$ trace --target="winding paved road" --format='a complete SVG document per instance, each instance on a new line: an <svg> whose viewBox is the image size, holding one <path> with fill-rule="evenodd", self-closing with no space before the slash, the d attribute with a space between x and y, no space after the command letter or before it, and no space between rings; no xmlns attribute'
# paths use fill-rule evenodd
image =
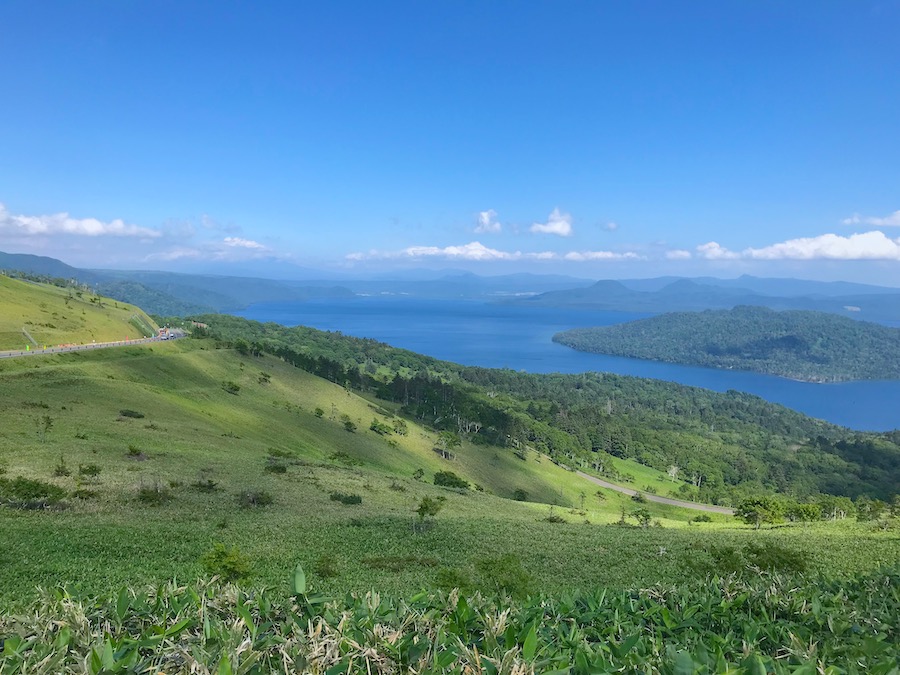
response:
<svg viewBox="0 0 900 675"><path fill-rule="evenodd" d="M641 494L649 501L702 511L724 514L729 515L734 515L734 510L728 507L724 507L704 504L668 498L642 492ZM583 478L602 487L632 496L636 494L640 491L609 482L590 475L579 470L575 472Z"/></svg>
<svg viewBox="0 0 900 675"><path fill-rule="evenodd" d="M59 346L44 349L36 348L32 350L4 351L0 352L0 358L11 358L23 356L54 354L97 349L122 346L128 346L148 343L160 341L163 338L155 337L146 338L123 341Z"/></svg>

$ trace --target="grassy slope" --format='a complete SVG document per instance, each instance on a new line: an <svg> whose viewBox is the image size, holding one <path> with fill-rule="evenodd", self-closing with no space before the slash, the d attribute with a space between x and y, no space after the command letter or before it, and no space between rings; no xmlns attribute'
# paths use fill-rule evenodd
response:
<svg viewBox="0 0 900 675"><path fill-rule="evenodd" d="M331 591L374 588L404 592L434 584L442 567L463 574L507 552L517 555L542 590L678 582L707 572L715 549L764 539L801 549L814 568L848 571L873 567L898 557L898 535L872 532L848 525L774 529L758 533L731 524L686 525L691 512L659 505L646 505L664 527L644 530L602 526L637 506L626 497L598 489L542 458L519 459L508 450L463 445L452 463L433 453L435 434L410 422L408 437L392 436L397 448L367 428L376 412L369 401L271 358L243 357L198 341L183 341L0 362L0 464L9 478L20 475L52 481L72 491L77 478L51 476L61 458L75 475L79 465L95 463L103 467L99 480L81 485L99 493L95 499L71 500L72 508L59 512L29 512L0 509L0 598L11 599L41 585L68 582L98 591L124 583L159 582L173 576L187 580L203 573L198 559L215 541L238 545L253 560L256 581L279 585L297 560L306 566L316 587ZM411 479L420 467L428 480L437 470L450 469L481 485L485 491L462 494ZM412 532L415 505L425 494L447 498L434 528L425 534ZM276 503L264 509L239 509L235 494L248 487L271 491ZM156 508L137 501L138 489L158 484L171 489L173 500ZM263 470L271 450L295 455L285 475L275 475ZM328 499L332 490L362 495L363 504L349 507ZM214 493L199 493L190 484L209 477L222 489ZM521 503L506 499L517 487L543 503ZM340 423L342 413L356 421L359 431L349 434ZM41 439L38 425L46 415L54 423ZM223 391L225 380L242 386L237 396ZM142 412L141 420L119 416L123 408ZM571 524L544 522L551 511ZM637 486L662 478L636 474ZM329 562L338 576L327 579L324 562ZM316 406L326 411L322 419L313 414ZM269 383L259 381L262 371L271 375ZM129 458L129 445L143 457Z"/></svg>
<svg viewBox="0 0 900 675"><path fill-rule="evenodd" d="M0 350L23 350L28 342L22 331L23 326L40 346L49 345L114 341L145 336L133 322L134 317L155 330L156 326L144 312L136 307L104 298L98 298L92 303L90 293L83 293L79 299L74 290L15 279L0 275Z"/></svg>

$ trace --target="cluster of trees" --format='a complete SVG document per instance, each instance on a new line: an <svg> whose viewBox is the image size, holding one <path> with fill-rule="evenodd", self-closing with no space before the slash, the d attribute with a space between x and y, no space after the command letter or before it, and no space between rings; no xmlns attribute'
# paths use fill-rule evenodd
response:
<svg viewBox="0 0 900 675"><path fill-rule="evenodd" d="M612 326L574 329L557 334L553 339L578 350L701 366L746 370L811 381L832 381L900 378L900 330L828 313L796 310L779 312L764 307L740 306L730 310L672 313Z"/></svg>
<svg viewBox="0 0 900 675"><path fill-rule="evenodd" d="M890 500L900 482L900 448L896 434L856 433L816 420L748 394L731 391L723 394L666 382L599 373L573 375L520 373L509 370L464 367L379 343L303 327L292 328L221 315L198 318L212 327L206 333L247 355L269 353L320 377L401 405L405 415L472 443L507 447L525 460L531 451L543 452L563 464L591 469L615 477L610 457L629 458L665 472L676 466L672 491L679 496L713 503L736 504L747 496L777 492L805 498L823 493Z"/></svg>
<svg viewBox="0 0 900 675"><path fill-rule="evenodd" d="M900 518L900 495L895 495L890 503L865 496L858 497L855 502L844 496L822 495L815 500L805 501L794 500L786 497L769 495L752 497L744 499L737 505L735 515L746 522L759 528L762 524L782 522L786 519L795 522L808 522L822 520L837 520L855 516L859 521L874 521L886 518Z"/></svg>

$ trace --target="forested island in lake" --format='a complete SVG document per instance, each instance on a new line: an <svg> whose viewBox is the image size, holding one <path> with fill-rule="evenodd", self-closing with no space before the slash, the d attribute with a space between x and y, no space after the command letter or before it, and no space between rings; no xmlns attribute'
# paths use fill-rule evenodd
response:
<svg viewBox="0 0 900 675"><path fill-rule="evenodd" d="M740 306L733 309L671 313L611 326L572 329L554 335L554 341L582 351L708 367L745 370L813 382L900 379L900 330L827 313L808 311L776 311L764 307Z"/></svg>

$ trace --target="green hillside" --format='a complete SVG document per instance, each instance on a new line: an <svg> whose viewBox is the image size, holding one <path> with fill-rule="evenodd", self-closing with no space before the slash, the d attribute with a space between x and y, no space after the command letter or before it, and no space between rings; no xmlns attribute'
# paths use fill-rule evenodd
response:
<svg viewBox="0 0 900 675"><path fill-rule="evenodd" d="M63 344L81 344L117 341L151 336L158 327L143 311L133 306L95 295L91 292L71 287L62 287L12 278L0 274L0 350L24 350L27 345L32 349Z"/></svg>
<svg viewBox="0 0 900 675"><path fill-rule="evenodd" d="M808 551L811 566L849 570L880 565L896 554L897 536L837 527L828 535L855 543L839 547L819 547L817 529L755 533L740 526L688 526L695 512L633 500L592 485L537 454L522 460L512 450L463 443L447 461L434 451L438 434L406 418L407 434L382 435L368 428L373 420L393 426L389 409L271 357L243 355L201 339L0 361L0 412L5 422L0 441L0 464L8 493L15 479L27 478L59 486L65 509L28 509L28 500L8 497L1 511L0 597L42 584L79 583L94 589L203 574L202 556L216 541L238 546L253 562L254 579L274 583L300 559L325 589L378 588L404 591L450 579L476 577L483 562L511 553L542 589L687 579L707 573L720 546L741 547L761 539ZM445 498L431 530L417 533L415 510L424 497ZM473 484L471 490L451 490L433 485L435 473L449 469ZM663 527L611 527L625 513L630 525L639 506ZM271 495L272 505L241 507L240 494L246 491ZM331 494L359 495L361 504L343 504ZM508 500L517 490L542 503ZM669 550L663 565L647 551ZM32 504L46 501L47 495L33 495ZM348 417L357 430L345 430Z"/></svg>
<svg viewBox="0 0 900 675"><path fill-rule="evenodd" d="M196 331L195 338L0 361L0 672L178 672L184 652L215 672L267 672L290 658L316 672L351 672L368 658L378 672L407 672L410 664L430 673L495 664L498 672L537 672L576 661L610 669L689 661L714 669L740 663L747 673L782 663L785 648L797 649L790 663L886 663L897 601L878 591L897 574L888 567L900 557L897 509L866 497L805 503L817 516L757 529L733 518L634 499L583 480L570 466L599 471L647 493L697 495L696 475L673 476L623 453L575 452L598 396L597 382L464 369L368 341L217 316L220 326ZM680 425L661 426L653 405L629 420L622 410L636 381L615 379L618 399L608 406L634 434L648 424L646 443L693 438L698 431L688 413ZM724 433L753 430L755 401L709 401L723 415L743 411ZM891 471L883 446L869 447L871 470ZM827 603L817 597L824 583L853 591ZM306 591L289 600L291 573L299 563ZM819 456L828 456L839 437L817 439ZM856 614L869 617L857 634L843 624ZM725 643L717 636L740 617L742 623ZM548 419L550 397L567 413ZM239 588L208 581L212 576L240 582ZM795 418L786 411L773 416L788 427ZM708 628L679 631L692 618ZM603 634L571 626L609 625ZM820 601L819 615L796 609ZM843 632L822 634L826 619ZM321 653L319 634L335 648ZM575 394L595 403L579 408Z"/></svg>
<svg viewBox="0 0 900 675"><path fill-rule="evenodd" d="M599 523L615 521L629 498L611 493L598 500L595 487L536 455L524 462L508 451L461 445L450 462L434 451L438 435L407 420L407 434L383 436L368 428L374 418L391 427L396 419L389 410L270 357L249 358L196 341L175 342L0 362L4 430L0 439L0 463L6 476L48 481L66 490L68 508L58 513L0 509L7 546L0 591L28 579L33 584L66 578L26 563L38 550L53 557L81 550L96 560L82 569L101 578L129 579L133 575L196 574L198 557L216 539L232 540L279 562L269 572L279 573L298 549L288 542L303 531L310 549L322 556L347 535L347 519L362 518L360 533L407 539L418 499L426 495L447 497L442 517L465 532L473 520L489 517L495 528L507 521L534 523L548 515L552 503L561 520ZM238 508L237 495L244 489L269 491L276 503L259 511ZM461 493L431 486L434 474L448 469L473 483L473 489ZM676 508L648 506L653 515L669 525L685 524L692 514ZM362 495L363 504L349 507L328 498L333 490ZM167 502L157 506L140 501L142 492L159 488ZM499 496L512 496L516 489L545 504L521 504ZM584 491L591 496L583 512L569 513ZM97 478L78 474L88 464L101 467ZM158 546L162 548L134 561L134 551ZM358 427L352 433L345 430L345 414ZM72 565L69 559L59 562L58 573ZM375 575L390 586L390 573ZM417 551L422 537L408 539ZM339 525L344 534L322 531ZM215 482L213 492L196 486ZM172 531L180 532L178 542L169 540Z"/></svg>
<svg viewBox="0 0 900 675"><path fill-rule="evenodd" d="M776 311L762 307L741 306L730 310L671 313L612 326L573 329L556 334L553 340L578 350L691 365L751 371L816 382L830 382L866 379L900 379L900 330L827 313L804 311Z"/></svg>
<svg viewBox="0 0 900 675"><path fill-rule="evenodd" d="M896 434L857 433L817 420L752 395L733 391L722 393L666 382L603 373L541 374L459 366L376 342L303 327L292 328L222 315L205 316L209 334L249 354L270 353L321 377L401 406L406 414L431 427L464 437L477 444L540 452L564 464L590 470L619 481L628 476L617 468L614 458L636 461L664 476L675 466L682 481L669 484L672 496L710 503L736 505L741 499L766 491L814 500L819 493L890 500L900 484L900 437Z"/></svg>

